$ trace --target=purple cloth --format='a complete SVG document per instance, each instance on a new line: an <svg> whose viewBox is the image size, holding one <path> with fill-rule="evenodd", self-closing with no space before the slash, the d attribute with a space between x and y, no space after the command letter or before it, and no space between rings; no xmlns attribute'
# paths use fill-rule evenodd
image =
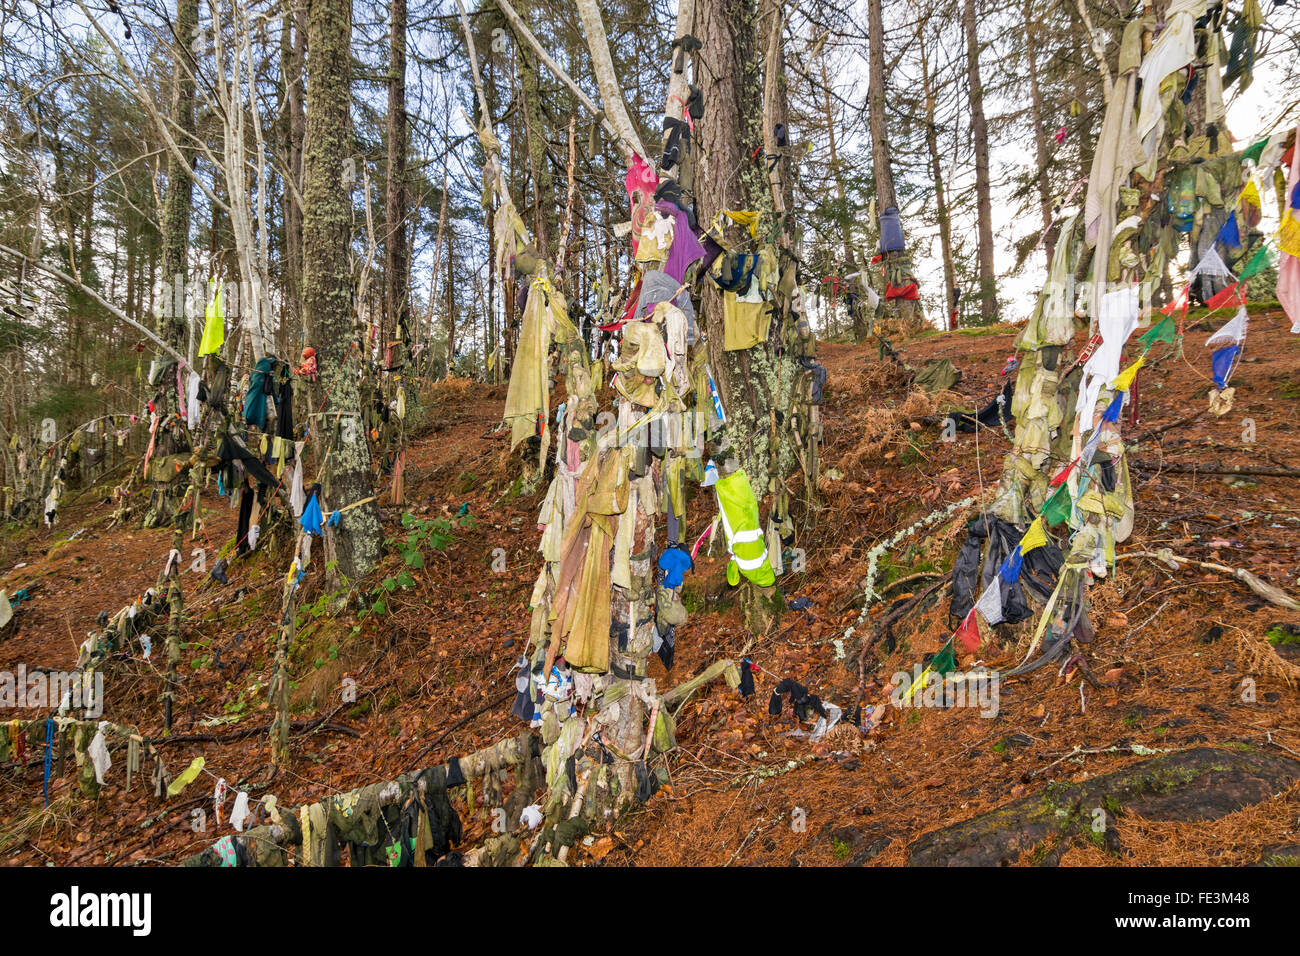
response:
<svg viewBox="0 0 1300 956"><path fill-rule="evenodd" d="M673 203L665 201L657 203L656 208L662 215L671 215L675 217L675 225L673 242L663 271L680 284L684 281L685 270L692 264L704 256L705 250L690 227L688 215Z"/></svg>

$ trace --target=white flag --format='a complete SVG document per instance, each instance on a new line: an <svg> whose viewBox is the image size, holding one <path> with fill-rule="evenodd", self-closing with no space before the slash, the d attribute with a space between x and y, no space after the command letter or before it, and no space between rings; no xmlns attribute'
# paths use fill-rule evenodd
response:
<svg viewBox="0 0 1300 956"><path fill-rule="evenodd" d="M1248 325L1248 317L1246 307L1242 305L1234 317L1206 340L1205 347L1222 347L1241 343L1245 339Z"/></svg>
<svg viewBox="0 0 1300 956"><path fill-rule="evenodd" d="M1001 579L996 574L994 578L976 603L975 608L988 625L996 625L1004 620L1001 593Z"/></svg>

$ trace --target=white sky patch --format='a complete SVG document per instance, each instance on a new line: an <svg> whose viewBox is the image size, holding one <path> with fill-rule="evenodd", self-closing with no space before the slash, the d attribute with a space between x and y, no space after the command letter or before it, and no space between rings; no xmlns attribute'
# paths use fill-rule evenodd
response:
<svg viewBox="0 0 1300 956"><path fill-rule="evenodd" d="M1243 149L1276 128L1294 124L1296 117L1283 124L1276 101L1270 97L1270 90L1275 89L1277 66L1267 58L1256 62L1253 84L1243 93L1232 95L1227 105L1227 128L1233 136L1235 149ZM1038 293L1046 280L1047 264L1041 247L1029 257L1021 274L1000 279L998 293L1003 319L1009 321L1023 321L1032 314ZM1025 231L1014 203L1007 197L1009 186L1002 196L994 195L993 207L996 269L1001 277L1013 267L1016 255L1010 241ZM997 146L990 152L993 168L1008 166L1033 169L1032 130L1025 129L1022 144ZM942 262L934 242L935 255L917 260L918 277L942 287ZM1268 198L1271 188L1267 183L1257 183L1264 198L1264 218L1260 228L1267 236L1276 228L1276 211ZM1079 188L1069 206L1063 208L1059 218L1063 220L1082 207L1087 184ZM1181 258L1188 255L1184 247Z"/></svg>

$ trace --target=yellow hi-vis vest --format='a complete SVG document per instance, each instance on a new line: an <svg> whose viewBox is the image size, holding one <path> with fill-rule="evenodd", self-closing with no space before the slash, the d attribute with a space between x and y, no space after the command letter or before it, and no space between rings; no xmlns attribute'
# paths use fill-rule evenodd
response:
<svg viewBox="0 0 1300 956"><path fill-rule="evenodd" d="M732 563L752 582L762 587L772 586L775 582L775 576L767 554L764 535L760 521L758 504L745 471L741 469L717 481L715 488L728 549L733 558L728 568L728 579L732 584L739 582L731 567Z"/></svg>

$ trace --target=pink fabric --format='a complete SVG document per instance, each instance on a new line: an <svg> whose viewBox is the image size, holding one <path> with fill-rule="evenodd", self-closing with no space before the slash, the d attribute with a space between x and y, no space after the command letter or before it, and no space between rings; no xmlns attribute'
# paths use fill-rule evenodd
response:
<svg viewBox="0 0 1300 956"><path fill-rule="evenodd" d="M640 192L644 198L652 198L659 184L658 179L653 169L638 156L634 156L625 178L625 185L630 199L636 202L636 193Z"/></svg>
<svg viewBox="0 0 1300 956"><path fill-rule="evenodd" d="M654 204L654 195L659 183L655 170L643 161L640 156L634 155L625 178L625 184L631 203L631 212L633 225L631 245L634 256L638 246L637 234L648 216L653 216Z"/></svg>
<svg viewBox="0 0 1300 956"><path fill-rule="evenodd" d="M695 560L701 547L709 536L712 530L712 525L709 525L699 537L693 547L691 553L692 563Z"/></svg>
<svg viewBox="0 0 1300 956"><path fill-rule="evenodd" d="M155 413L151 413L150 436L150 440L144 458L142 468L142 476L147 478L147 471L149 463L155 449L156 439L156 435L159 423L159 418Z"/></svg>
<svg viewBox="0 0 1300 956"><path fill-rule="evenodd" d="M1300 334L1300 259L1282 252L1278 268L1277 296L1286 314L1292 321L1291 332ZM1300 124L1297 124L1297 143L1292 152L1292 159L1288 178L1287 197L1291 196L1300 180Z"/></svg>

